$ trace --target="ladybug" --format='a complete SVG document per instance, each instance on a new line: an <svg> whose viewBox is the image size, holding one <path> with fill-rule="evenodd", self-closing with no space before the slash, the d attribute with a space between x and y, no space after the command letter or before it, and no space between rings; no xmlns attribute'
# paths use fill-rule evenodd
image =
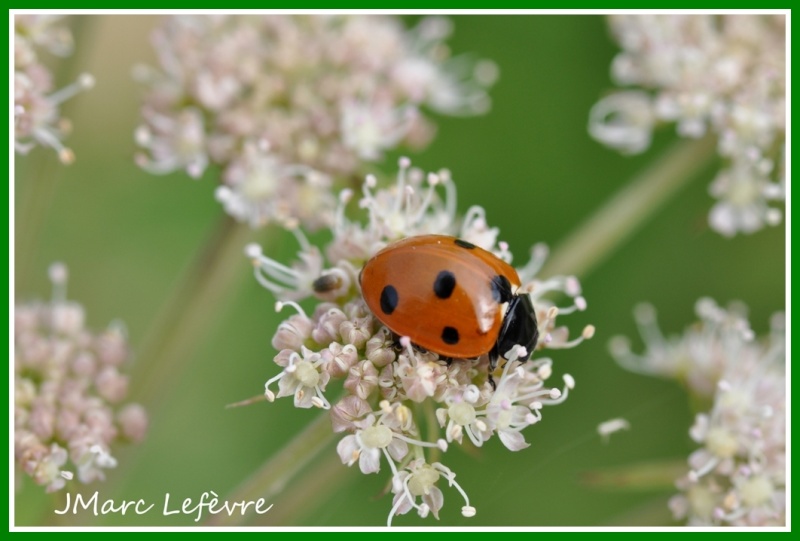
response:
<svg viewBox="0 0 800 541"><path fill-rule="evenodd" d="M414 344L447 358L474 358L488 353L490 382L495 385L491 377L500 356L505 354L516 344L525 347L527 354L518 360L526 361L537 344L538 331L534 308L528 294L518 292L520 280L514 268L491 253L466 241L454 237L439 235L422 235L403 239L389 245L366 262L359 276L363 297L376 318L397 335L409 337Z"/></svg>

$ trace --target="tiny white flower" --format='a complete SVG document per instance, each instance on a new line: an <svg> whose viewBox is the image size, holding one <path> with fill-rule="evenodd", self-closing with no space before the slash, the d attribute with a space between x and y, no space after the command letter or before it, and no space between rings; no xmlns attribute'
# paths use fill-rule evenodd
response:
<svg viewBox="0 0 800 541"><path fill-rule="evenodd" d="M392 459L399 461L403 459L409 450L405 441L397 437L389 427L377 421L373 415L369 415L365 420L362 427L353 434L342 439L337 446L337 451L343 463L351 467L357 460L362 473L377 473L380 469L380 460L382 452L387 454L387 459L391 463Z"/></svg>

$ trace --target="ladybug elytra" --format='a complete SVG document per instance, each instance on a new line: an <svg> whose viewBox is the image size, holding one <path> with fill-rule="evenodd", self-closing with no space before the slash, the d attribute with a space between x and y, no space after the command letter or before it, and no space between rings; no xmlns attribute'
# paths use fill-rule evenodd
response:
<svg viewBox="0 0 800 541"><path fill-rule="evenodd" d="M539 338L534 308L528 294L518 292L520 280L514 268L491 253L470 243L454 237L439 235L424 235L406 238L391 244L376 254L364 265L359 278L365 302L377 319L397 335L408 336L414 344L447 358L474 358L488 353L490 382L494 385L491 375L497 365L498 359L516 345L525 346L526 354L518 360L527 361Z"/></svg>

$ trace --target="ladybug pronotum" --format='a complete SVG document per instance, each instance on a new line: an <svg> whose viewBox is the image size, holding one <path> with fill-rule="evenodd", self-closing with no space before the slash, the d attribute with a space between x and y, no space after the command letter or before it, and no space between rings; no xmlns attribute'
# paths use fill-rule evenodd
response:
<svg viewBox="0 0 800 541"><path fill-rule="evenodd" d="M518 292L520 280L515 269L489 252L461 239L439 235L423 235L408 238L392 243L372 257L364 266L359 277L364 299L375 316L396 335L409 337L414 344L447 358L474 358L488 353L490 379L500 356L508 353L514 345L524 346L527 355L518 359L526 362L538 341L538 329L534 309L528 294Z"/></svg>

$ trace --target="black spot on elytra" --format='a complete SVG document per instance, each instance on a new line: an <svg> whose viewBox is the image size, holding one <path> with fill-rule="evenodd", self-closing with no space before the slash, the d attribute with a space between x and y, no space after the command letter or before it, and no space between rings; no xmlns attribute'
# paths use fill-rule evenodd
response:
<svg viewBox="0 0 800 541"><path fill-rule="evenodd" d="M493 299L499 303L504 303L510 301L513 297L511 285L508 279L505 276L497 275L492 278L490 285L492 292Z"/></svg>
<svg viewBox="0 0 800 541"><path fill-rule="evenodd" d="M458 246L467 249L474 249L475 245L467 241L466 241L459 239L455 239L454 243Z"/></svg>
<svg viewBox="0 0 800 541"><path fill-rule="evenodd" d="M396 308L399 301L399 297L396 289L391 285L386 285L381 292L380 303L381 309L386 315L390 315Z"/></svg>
<svg viewBox="0 0 800 541"><path fill-rule="evenodd" d="M443 330L441 336L442 340L446 343L452 345L459 343L459 335L458 330L452 327L446 326Z"/></svg>
<svg viewBox="0 0 800 541"><path fill-rule="evenodd" d="M445 270L438 273L433 286L433 289L437 297L441 299L446 299L450 297L456 285L456 279L453 273Z"/></svg>

